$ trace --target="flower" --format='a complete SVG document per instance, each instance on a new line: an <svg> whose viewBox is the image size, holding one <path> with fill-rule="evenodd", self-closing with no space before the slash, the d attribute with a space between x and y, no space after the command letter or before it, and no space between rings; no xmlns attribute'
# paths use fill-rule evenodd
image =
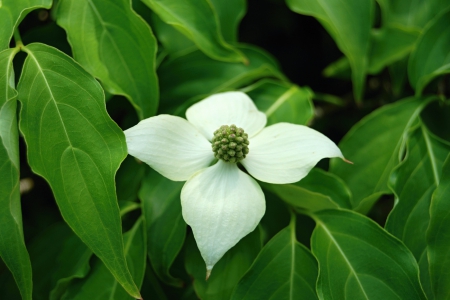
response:
<svg viewBox="0 0 450 300"><path fill-rule="evenodd" d="M150 166L165 177L175 181L186 181L181 192L182 215L187 224L191 226L197 245L206 264L208 277L215 263L242 238L254 230L265 213L265 198L260 186L251 176L263 182L284 184L296 182L306 176L319 160L328 157L338 157L345 159L338 147L324 135L306 126L284 123L280 123L264 128L267 121L266 115L258 110L252 100L243 92L227 92L211 96L191 106L186 113L187 120L180 117L168 115L160 115L143 120L135 126L125 131L128 152ZM237 162L243 166L250 176L239 168Z"/></svg>

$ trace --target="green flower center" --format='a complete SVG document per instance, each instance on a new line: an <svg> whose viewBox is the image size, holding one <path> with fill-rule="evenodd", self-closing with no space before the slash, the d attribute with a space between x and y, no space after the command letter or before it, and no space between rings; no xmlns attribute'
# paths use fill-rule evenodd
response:
<svg viewBox="0 0 450 300"><path fill-rule="evenodd" d="M249 152L248 144L249 146L248 134L246 134L242 128L239 128L235 125L222 125L219 129L214 132L214 136L211 142L214 155L217 159L221 159L226 162L236 163L244 159Z"/></svg>

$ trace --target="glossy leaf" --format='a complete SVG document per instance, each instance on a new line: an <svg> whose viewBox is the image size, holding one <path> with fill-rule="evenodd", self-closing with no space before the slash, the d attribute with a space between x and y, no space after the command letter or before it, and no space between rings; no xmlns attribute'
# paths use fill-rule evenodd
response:
<svg viewBox="0 0 450 300"><path fill-rule="evenodd" d="M336 42L340 50L345 54L349 61L352 71L353 90L356 99L361 100L363 96L363 91L365 79L365 75L368 64L368 58L370 43L370 31L372 24L373 6L373 2L369 0L347 0L343 1L337 0L326 1L318 0L287 0L287 3L291 10L298 13L312 16L318 19Z"/></svg>
<svg viewBox="0 0 450 300"><path fill-rule="evenodd" d="M408 131L417 119L417 116L430 99L408 98L393 104L387 105L373 112L364 118L353 127L339 143L339 147L346 158L355 163L352 167L338 160L331 160L330 171L336 174L346 182L353 195L352 205L357 211L367 212L380 195L391 193L387 185L391 170L398 164L403 153Z"/></svg>
<svg viewBox="0 0 450 300"><path fill-rule="evenodd" d="M209 0L214 8L214 9L217 14L219 22L222 35L227 42L234 43L238 41L237 37L239 24L246 12L247 5L246 0Z"/></svg>
<svg viewBox="0 0 450 300"><path fill-rule="evenodd" d="M351 193L343 181L333 174L317 169L313 169L307 176L297 183L281 185L269 185L265 184L264 186L279 196L283 200L289 204L300 208L315 211L333 208L351 208Z"/></svg>
<svg viewBox="0 0 450 300"><path fill-rule="evenodd" d="M171 266L183 245L186 233L186 224L182 217L180 195L184 182L177 182L169 180L152 169L144 179L139 194L143 207L143 212L146 223L146 228L148 239L148 255L153 268L160 279L169 285L182 286L182 281L173 277L169 271Z"/></svg>
<svg viewBox="0 0 450 300"><path fill-rule="evenodd" d="M40 44L30 44L25 49L28 55L25 62L18 87L19 99L22 104L20 127L28 147L28 159L33 171L46 179L51 187L64 219L74 231L95 254L100 257L116 278L134 297L141 298L127 268L123 251L120 216L115 193L114 177L119 165L126 155L126 146L123 131L109 118L105 108L103 91L97 81L69 57L53 48Z"/></svg>
<svg viewBox="0 0 450 300"><path fill-rule="evenodd" d="M450 217L448 212L450 211L450 202L448 201L450 196L450 157L448 155L443 167L441 179L437 188L432 198L430 210L430 222L427 233L428 249L428 256L431 284L433 293L435 299L450 299L450 292L449 288L450 280L450 275L448 271L450 266L450 255L448 243L448 237L450 234Z"/></svg>
<svg viewBox="0 0 450 300"><path fill-rule="evenodd" d="M295 124L306 125L313 118L314 110L312 102L313 92L307 87L303 88L286 82L280 82L268 79L264 79L243 89L255 103L259 110L265 112L267 118L267 122L266 126L281 122L286 122Z"/></svg>
<svg viewBox="0 0 450 300"><path fill-rule="evenodd" d="M226 42L223 37L220 30L222 24L219 24L219 19L213 5L208 0L163 0L141 0L157 14L165 22L178 30L195 43L200 50L213 59L228 62L247 62L245 55L238 49Z"/></svg>
<svg viewBox="0 0 450 300"><path fill-rule="evenodd" d="M408 65L408 75L410 83L416 90L416 94L420 95L428 83L439 75L450 73L450 33L448 29L450 26L450 10L447 10L446 12L437 16L424 30L418 41L416 46L410 57Z"/></svg>
<svg viewBox="0 0 450 300"><path fill-rule="evenodd" d="M184 115L184 111L195 102L211 94L237 89L253 82L258 79L266 77L276 77L282 79L286 79L279 70L278 64L265 52L255 47L247 46L239 47L249 60L249 64L245 65L240 63L226 63L213 60L197 50L170 60L163 62L158 70L161 89L161 111Z"/></svg>
<svg viewBox="0 0 450 300"><path fill-rule="evenodd" d="M368 69L369 74L377 74L385 67L403 58L411 52L419 35L419 31L413 30L406 30L402 28L394 27L385 27L379 29L372 30L372 43L370 53L370 59Z"/></svg>
<svg viewBox="0 0 450 300"><path fill-rule="evenodd" d="M315 213L313 217L317 224L311 239L311 249L319 263L319 277L317 283L317 291L320 299L426 299L419 282L419 271L418 266L413 256L402 242L390 235L374 222L366 217L357 213L345 210L327 210Z"/></svg>
<svg viewBox="0 0 450 300"><path fill-rule="evenodd" d="M425 285L428 268L426 236L426 232L429 224L429 210L432 194L438 184L443 163L447 155L450 151L450 143L440 140L429 133L425 127L421 124L408 139L407 154L405 160L397 167L393 171L391 175L389 185L396 195L397 202L390 214L385 226L386 230L404 242L406 246L410 249L419 264L421 272L422 285L429 296L430 287Z"/></svg>
<svg viewBox="0 0 450 300"><path fill-rule="evenodd" d="M134 157L128 156L123 162L117 172L116 179L116 185L117 197L119 201L136 201L138 193L145 171L145 166L142 162L138 163Z"/></svg>
<svg viewBox="0 0 450 300"><path fill-rule="evenodd" d="M19 153L19 140L17 118L17 92L15 88L14 69L13 71L12 61L18 50L14 49L8 49L0 52L0 167L0 256L11 271L18 286L23 299L31 299L32 291L32 275L30 259L25 244L23 233L19 182L20 178Z"/></svg>
<svg viewBox="0 0 450 300"><path fill-rule="evenodd" d="M439 182L441 170L445 159L450 151L450 144L431 135L421 124L408 139L408 145L407 154L405 160L397 167L392 172L389 185L395 193L397 202L390 214L385 227L388 231L405 243L414 255L418 262L426 246L425 236L429 221L429 208L431 200L431 196Z"/></svg>
<svg viewBox="0 0 450 300"><path fill-rule="evenodd" d="M64 294L61 299L112 299L120 300L125 299L132 299L122 287L117 282L105 266L100 260L96 260L93 265L91 271L87 277L70 285ZM145 232L143 218L139 218L129 231L124 234L125 254L127 258L127 263L134 279L140 287L144 277L146 262L146 249Z"/></svg>
<svg viewBox="0 0 450 300"><path fill-rule="evenodd" d="M385 25L393 26L407 29L418 30L422 29L429 21L446 8L450 6L449 2L445 0L433 0L421 1L399 0L395 1L387 0L377 0L381 9L382 23Z"/></svg>
<svg viewBox="0 0 450 300"><path fill-rule="evenodd" d="M317 262L309 250L298 242L295 235L295 222L291 222L290 226L282 230L265 245L253 264L244 276L239 282L231 298L234 299L318 299L315 290L316 281L318 273Z"/></svg>
<svg viewBox="0 0 450 300"><path fill-rule="evenodd" d="M52 0L2 0L0 3L0 19L2 22L0 33L0 51L7 49L14 32L20 23L30 11L40 8L50 8L52 4Z"/></svg>
<svg viewBox="0 0 450 300"><path fill-rule="evenodd" d="M66 30L75 60L101 81L106 90L112 94L125 96L132 103L141 119L155 115L158 105L158 83L155 71L156 41L150 28L131 8L129 0L123 0L115 1L113 6L108 0L61 0L58 6L57 15L57 23Z"/></svg>
<svg viewBox="0 0 450 300"><path fill-rule="evenodd" d="M215 266L208 280L205 280L206 272L205 264L203 260L192 236L188 236L185 262L186 270L194 279L193 283L196 293L200 299L217 300L221 299L225 300L229 299L235 287L238 282L249 268L258 254L262 247L259 229L258 226L254 231L241 240L223 256Z"/></svg>

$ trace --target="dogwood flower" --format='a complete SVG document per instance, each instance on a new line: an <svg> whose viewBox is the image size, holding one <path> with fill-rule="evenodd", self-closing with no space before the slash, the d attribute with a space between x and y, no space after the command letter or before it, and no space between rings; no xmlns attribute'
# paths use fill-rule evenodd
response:
<svg viewBox="0 0 450 300"><path fill-rule="evenodd" d="M306 126L284 123L280 123L264 128L267 121L266 115L259 111L251 99L243 92L227 92L211 96L191 106L186 113L186 119L169 115L160 115L143 120L135 126L125 131L128 153L146 163L162 175L174 181L186 181L181 192L182 215L187 224L191 226L197 245L206 264L208 278L213 267L225 253L241 239L255 229L265 212L265 197L258 183L251 176L263 182L279 184L285 184L299 181L323 158L338 157L345 159L338 147L324 135ZM248 174L241 169L240 164L244 167Z"/></svg>

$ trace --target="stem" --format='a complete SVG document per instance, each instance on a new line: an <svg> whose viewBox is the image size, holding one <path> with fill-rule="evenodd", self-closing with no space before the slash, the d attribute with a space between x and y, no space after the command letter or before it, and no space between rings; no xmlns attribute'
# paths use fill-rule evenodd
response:
<svg viewBox="0 0 450 300"><path fill-rule="evenodd" d="M18 30L18 29L17 27L14 31L14 38L16 45L16 47L20 48L23 47L22 39Z"/></svg>

